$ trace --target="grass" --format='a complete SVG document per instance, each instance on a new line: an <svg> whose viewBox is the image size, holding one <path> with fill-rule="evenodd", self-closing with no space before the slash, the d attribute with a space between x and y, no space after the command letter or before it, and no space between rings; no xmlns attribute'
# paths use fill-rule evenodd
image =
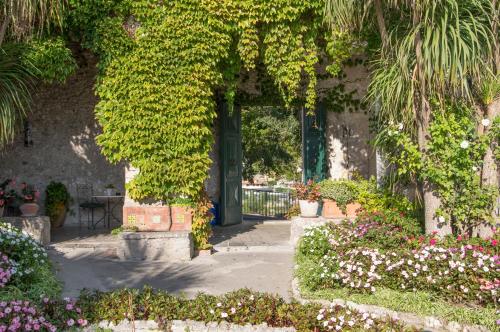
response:
<svg viewBox="0 0 500 332"><path fill-rule="evenodd" d="M361 304L374 305L401 312L407 312L416 314L420 316L435 316L450 321L455 321L462 324L473 325L481 325L486 327L492 331L498 330L496 323L498 316L494 308L470 307L450 303L437 298L430 293L421 291L411 292L405 292L379 287L374 294L354 293L345 288L331 289L312 290L303 285L302 279L307 279L306 273L313 262L308 262L302 257L298 260L299 266L297 273L297 277L299 278L300 290L303 297L309 299L321 299L326 300L341 299L350 301Z"/></svg>

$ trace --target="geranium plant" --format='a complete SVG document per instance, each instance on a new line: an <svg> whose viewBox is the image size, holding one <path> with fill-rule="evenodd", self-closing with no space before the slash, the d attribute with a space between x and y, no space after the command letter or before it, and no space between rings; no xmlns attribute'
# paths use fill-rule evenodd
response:
<svg viewBox="0 0 500 332"><path fill-rule="evenodd" d="M296 183L294 186L296 197L300 200L306 200L312 202L318 201L320 197L319 187L317 183L316 183L311 179L309 180L308 180L306 184L300 183Z"/></svg>
<svg viewBox="0 0 500 332"><path fill-rule="evenodd" d="M35 203L38 199L40 194L38 190L36 190L34 186L30 184L24 182L22 183L21 184L21 194L20 196L24 203Z"/></svg>
<svg viewBox="0 0 500 332"><path fill-rule="evenodd" d="M3 207L7 206L11 201L15 200L17 196L16 191L11 187L14 185L14 181L10 179L7 179L1 183L0 184L0 208Z"/></svg>

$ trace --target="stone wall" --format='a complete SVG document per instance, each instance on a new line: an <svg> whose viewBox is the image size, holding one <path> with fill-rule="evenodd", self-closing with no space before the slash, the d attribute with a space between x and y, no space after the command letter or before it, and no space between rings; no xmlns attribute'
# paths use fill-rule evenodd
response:
<svg viewBox="0 0 500 332"><path fill-rule="evenodd" d="M124 193L124 165L112 165L101 155L99 147L95 144L95 138L100 131L94 117L94 108L97 101L93 90L96 72L95 63L91 61L88 65L84 65L63 85L40 86L34 97L33 106L33 112L27 117L32 129L33 146L24 147L24 136L21 132L13 143L4 151L0 153L0 180L7 178L16 178L18 182L26 182L35 185L37 189L41 190L42 196L40 201L43 213L44 189L50 181L59 181L66 185L75 201L72 207L73 215L68 215L66 223L77 223L76 183L88 183L93 184L97 194L102 193L105 185L110 183L114 184L119 192ZM117 216L120 209L115 209Z"/></svg>
<svg viewBox="0 0 500 332"><path fill-rule="evenodd" d="M60 181L67 185L75 201L72 209L74 214L68 216L66 223L77 223L76 183L90 183L94 185L96 193L101 193L106 184L113 183L119 192L124 192L125 165L111 165L101 154L94 140L100 130L94 116L94 110L97 99L93 91L96 76L95 60L90 59L88 64L80 66L80 70L63 85L41 86L34 98L33 112L29 116L32 132L33 146L25 147L22 132L16 139L0 156L0 179L13 178L33 184L43 192L49 181ZM371 138L368 127L368 116L364 111L339 113L327 112L327 138L329 175L333 178L346 178L357 172L366 177L375 174L375 156L368 142ZM345 67L345 78L341 80L333 79L319 81L318 92L324 91L341 83L345 85L345 91L357 90L355 97L362 98L366 92L368 72L364 66ZM210 198L218 202L220 193L219 140L219 123L215 120L214 127L215 143L210 155L213 161L205 187ZM256 81L251 76L242 89L254 94Z"/></svg>

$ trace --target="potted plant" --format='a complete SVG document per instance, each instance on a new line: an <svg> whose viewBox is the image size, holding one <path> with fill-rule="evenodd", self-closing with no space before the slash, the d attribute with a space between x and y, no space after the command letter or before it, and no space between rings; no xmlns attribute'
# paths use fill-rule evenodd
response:
<svg viewBox="0 0 500 332"><path fill-rule="evenodd" d="M39 210L39 206L36 202L39 197L39 191L34 188L34 186L23 182L21 185L21 193L20 197L23 202L19 207L22 216L26 217L31 216L36 216Z"/></svg>
<svg viewBox="0 0 500 332"><path fill-rule="evenodd" d="M63 183L57 182L50 182L45 191L46 195L45 206L45 210L50 219L52 229L53 228L58 228L63 226L70 205L72 200L70 195L66 187Z"/></svg>
<svg viewBox="0 0 500 332"><path fill-rule="evenodd" d="M105 187L105 194L108 196L113 196L115 193L116 188L115 188L113 184L107 184Z"/></svg>
<svg viewBox="0 0 500 332"><path fill-rule="evenodd" d="M323 181L319 185L319 189L323 202L322 216L326 218L336 218L355 217L360 206L356 201L359 193L357 185L354 181L346 180L338 180L328 179Z"/></svg>
<svg viewBox="0 0 500 332"><path fill-rule="evenodd" d="M312 180L308 180L306 184L298 183L294 185L296 195L299 201L300 213L301 217L317 217L317 213L319 205L318 201L320 197L319 188L317 184Z"/></svg>
<svg viewBox="0 0 500 332"><path fill-rule="evenodd" d="M18 193L17 195L15 188L14 190L15 183L16 182L10 179L8 179L0 183L0 217L2 217L6 208L13 205L16 201L18 197Z"/></svg>

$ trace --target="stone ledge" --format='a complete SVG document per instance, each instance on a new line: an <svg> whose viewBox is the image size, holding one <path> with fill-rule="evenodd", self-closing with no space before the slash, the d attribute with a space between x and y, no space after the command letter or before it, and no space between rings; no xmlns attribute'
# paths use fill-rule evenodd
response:
<svg viewBox="0 0 500 332"><path fill-rule="evenodd" d="M274 327L270 327L266 324L252 325L248 324L243 326L224 322L210 322L208 323L190 320L185 321L177 320L166 322L166 329L160 329L159 324L154 321L135 321L133 322L126 319L117 324L107 321L103 321L94 326L88 327L85 331L89 332L101 329L110 330L114 332L125 332L134 331L138 332L159 331L182 332L188 331L191 332L227 332L231 331L238 332L292 332L297 331L292 327L278 328Z"/></svg>
<svg viewBox="0 0 500 332"><path fill-rule="evenodd" d="M322 226L329 222L333 221L322 217L311 218L299 217L293 217L291 221L290 238L290 244L292 247L296 247L297 243L304 234L305 230L309 228Z"/></svg>
<svg viewBox="0 0 500 332"><path fill-rule="evenodd" d="M189 261L194 255L194 241L190 232L183 231L181 232L148 232L122 233L118 245L117 254L120 259L136 261L166 261L170 262L181 261Z"/></svg>
<svg viewBox="0 0 500 332"><path fill-rule="evenodd" d="M157 239L178 238L190 238L190 231L161 232L157 232L151 231L153 232L124 232L120 235L122 239L132 240L149 239Z"/></svg>
<svg viewBox="0 0 500 332"><path fill-rule="evenodd" d="M45 246L50 244L50 227L51 229L50 218L47 216L35 216L33 217L4 217L0 218L2 220L21 230L26 232L38 242Z"/></svg>
<svg viewBox="0 0 500 332"><path fill-rule="evenodd" d="M427 331L444 332L485 332L489 331L486 327L477 325L467 325L456 322L448 322L442 319L432 316L420 316L416 314L404 312L399 312L383 307L372 305L360 304L350 301L342 299L324 300L312 300L302 298L300 291L298 278L296 276L292 281L292 296L298 301L303 304L310 303L318 303L326 306L332 303L339 305L344 305L354 310L375 314L382 317L385 316L401 321L406 325Z"/></svg>

